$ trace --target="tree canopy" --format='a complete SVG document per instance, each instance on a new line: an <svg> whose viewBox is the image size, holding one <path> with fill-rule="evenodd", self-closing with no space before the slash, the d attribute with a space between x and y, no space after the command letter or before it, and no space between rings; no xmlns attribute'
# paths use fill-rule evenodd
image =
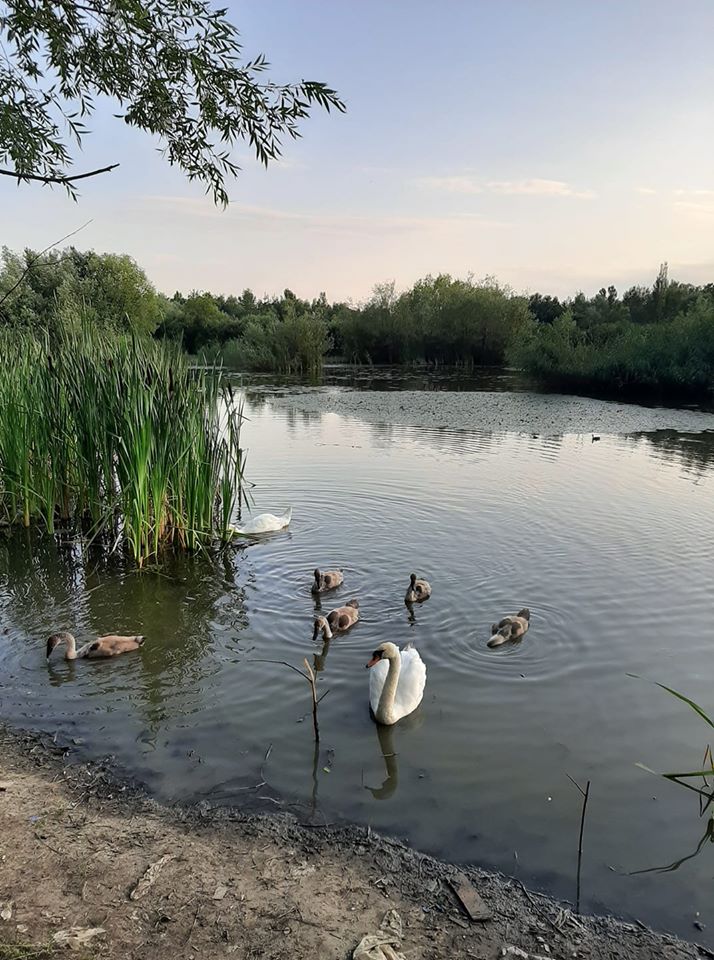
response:
<svg viewBox="0 0 714 960"><path fill-rule="evenodd" d="M40 260L35 252L27 250L17 255L4 246L0 254L0 328L5 325L42 330L51 329L85 320L96 326L152 334L163 317L163 302L144 272L131 257L124 255L83 252L71 247L44 255Z"/></svg>
<svg viewBox="0 0 714 960"><path fill-rule="evenodd" d="M286 85L262 78L270 65L263 54L244 60L239 34L222 9L212 9L208 0L0 0L0 166L0 173L20 180L63 185L75 197L79 180L116 167L109 156L105 168L73 173L73 149L81 147L98 96L113 98L121 111L115 115L127 124L157 136L168 162L204 185L218 203L228 203L226 179L239 171L232 149L240 141L247 142L264 165L280 155L282 138L300 136L299 123L316 106L345 110L336 92L322 82L302 80Z"/></svg>
<svg viewBox="0 0 714 960"><path fill-rule="evenodd" d="M45 334L90 327L143 334L178 341L188 353L211 360L219 357L237 369L293 374L318 374L326 358L356 363L463 366L511 363L545 382L611 393L644 393L673 398L714 397L714 284L696 285L669 280L665 265L652 285L632 287L621 296L612 284L590 297L580 293L561 302L557 297L535 293L526 298L488 277L480 281L443 274L424 277L400 293L392 281L376 284L372 296L361 304L328 301L324 293L308 301L286 288L280 296L257 296L249 289L223 296L196 290L185 296L178 292L170 299L156 292L141 268L128 256L79 251L69 247L39 254L27 249L18 255L4 247L0 255L0 327L16 327Z"/></svg>

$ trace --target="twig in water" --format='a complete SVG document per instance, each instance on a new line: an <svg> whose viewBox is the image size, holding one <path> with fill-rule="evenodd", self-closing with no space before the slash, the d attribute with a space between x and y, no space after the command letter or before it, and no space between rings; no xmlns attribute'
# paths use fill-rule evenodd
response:
<svg viewBox="0 0 714 960"><path fill-rule="evenodd" d="M577 876L576 889L576 912L580 914L581 882L582 851L583 843L583 837L587 805L588 804L590 785L591 783L589 779L584 790L570 775L566 774L568 778L574 785L583 797L583 803L581 813L578 848Z"/></svg>
<svg viewBox="0 0 714 960"><path fill-rule="evenodd" d="M308 681L310 684L312 700L312 705L313 723L315 742L319 743L319 728L318 724L317 707L321 696L318 700L316 688L316 676L307 659L308 658L304 658L304 663L307 673ZM323 696L329 691L325 691Z"/></svg>
<svg viewBox="0 0 714 960"><path fill-rule="evenodd" d="M307 658L304 659L305 671L301 670L293 665L286 661L260 658L254 658L248 662L254 662L271 663L285 666L297 673L307 681L310 686L312 703L312 711L314 735L315 742L318 743L320 738L319 734L318 713L317 708L319 703L327 694L329 690L324 691L319 698L317 695L316 682L316 676L313 670L309 664Z"/></svg>

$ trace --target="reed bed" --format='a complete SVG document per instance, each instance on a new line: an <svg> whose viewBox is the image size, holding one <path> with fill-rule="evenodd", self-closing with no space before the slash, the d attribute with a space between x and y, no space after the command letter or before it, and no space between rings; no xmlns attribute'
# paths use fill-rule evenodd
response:
<svg viewBox="0 0 714 960"><path fill-rule="evenodd" d="M53 534L58 524L73 526L91 538L111 537L112 548L126 548L141 567L167 547L192 551L231 537L230 524L240 508L243 486L244 454L240 446L242 406L218 368L191 369L180 347L143 338L82 328L42 334L9 330L0 334L0 508L10 524L40 524Z"/></svg>

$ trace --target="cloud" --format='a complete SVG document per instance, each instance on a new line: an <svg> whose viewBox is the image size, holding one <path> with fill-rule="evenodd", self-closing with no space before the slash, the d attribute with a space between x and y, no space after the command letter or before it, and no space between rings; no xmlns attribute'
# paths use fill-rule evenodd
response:
<svg viewBox="0 0 714 960"><path fill-rule="evenodd" d="M417 178L415 182L419 185L429 189L441 190L447 192L465 194L475 194L483 192L483 186L472 177L465 175L450 176L438 177L434 176Z"/></svg>
<svg viewBox="0 0 714 960"><path fill-rule="evenodd" d="M217 221L227 224L249 221L254 228L293 224L300 228L336 234L382 235L386 232L447 231L456 227L504 227L508 224L469 213L450 216L420 216L327 214L288 210L231 202L226 210L218 209L209 199L163 195L151 195L138 198L140 203L154 208L158 206L180 217L195 217Z"/></svg>
<svg viewBox="0 0 714 960"><path fill-rule="evenodd" d="M596 194L590 190L581 190L564 181L536 178L513 181L491 181L483 182L470 175L452 175L450 176L432 176L416 178L415 183L421 187L453 193L466 194L494 193L500 195L514 196L518 195L568 197L582 199L592 199Z"/></svg>
<svg viewBox="0 0 714 960"><path fill-rule="evenodd" d="M648 187L641 187L635 187L635 192L641 195L651 196L657 194L657 191L655 189Z"/></svg>
<svg viewBox="0 0 714 960"><path fill-rule="evenodd" d="M675 195L685 197L714 198L714 189L676 189L674 192Z"/></svg>
<svg viewBox="0 0 714 960"><path fill-rule="evenodd" d="M594 198L595 194L592 190L579 190L564 181L537 178L514 181L491 181L487 183L488 190L503 195L527 195L572 197L582 199Z"/></svg>
<svg viewBox="0 0 714 960"><path fill-rule="evenodd" d="M677 199L673 203L674 212L699 220L709 220L714 217L714 189L707 188L685 189L680 188L673 191L674 195Z"/></svg>
<svg viewBox="0 0 714 960"><path fill-rule="evenodd" d="M697 219L709 219L714 217L714 193L708 201L704 197L701 201L689 200L678 200L674 202L673 207L676 212L690 216Z"/></svg>
<svg viewBox="0 0 714 960"><path fill-rule="evenodd" d="M283 172L294 171L303 171L308 169L307 164L302 161L287 157L278 157L270 162L270 170L278 170Z"/></svg>

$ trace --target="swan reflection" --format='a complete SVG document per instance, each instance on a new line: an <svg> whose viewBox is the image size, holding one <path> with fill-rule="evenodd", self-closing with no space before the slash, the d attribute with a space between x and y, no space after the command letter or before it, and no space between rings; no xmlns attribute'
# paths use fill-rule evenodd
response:
<svg viewBox="0 0 714 960"><path fill-rule="evenodd" d="M420 728L424 722L425 716L418 708L415 712L402 719L395 725L375 724L380 751L384 762L386 776L380 787L372 787L365 784L365 788L378 800L386 800L393 796L397 790L399 781L398 754L395 748L395 735L410 734Z"/></svg>
<svg viewBox="0 0 714 960"><path fill-rule="evenodd" d="M66 682L73 682L76 678L76 661L72 660L66 661L53 661L47 660L47 668L50 686L59 687Z"/></svg>
<svg viewBox="0 0 714 960"><path fill-rule="evenodd" d="M394 727L377 724L376 728L379 745L385 765L386 777L379 788L365 786L376 800L382 800L390 798L398 788L398 759L394 749Z"/></svg>
<svg viewBox="0 0 714 960"><path fill-rule="evenodd" d="M325 668L326 657L327 657L330 647L330 640L326 639L323 639L322 649L320 653L315 653L313 657L313 668L316 673L323 672Z"/></svg>

